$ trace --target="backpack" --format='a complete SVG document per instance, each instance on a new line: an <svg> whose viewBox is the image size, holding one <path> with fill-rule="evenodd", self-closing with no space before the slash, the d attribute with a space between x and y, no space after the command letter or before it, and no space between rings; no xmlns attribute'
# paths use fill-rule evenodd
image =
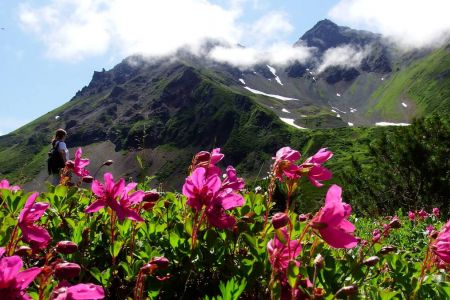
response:
<svg viewBox="0 0 450 300"><path fill-rule="evenodd" d="M52 148L48 153L47 166L49 175L54 174L59 174L60 169L62 169L65 165L64 161L59 151L58 152L58 147L60 142L58 140Z"/></svg>

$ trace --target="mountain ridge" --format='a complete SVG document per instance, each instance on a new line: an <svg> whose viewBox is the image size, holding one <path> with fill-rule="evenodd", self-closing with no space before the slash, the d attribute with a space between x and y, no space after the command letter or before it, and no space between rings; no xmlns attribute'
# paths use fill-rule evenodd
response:
<svg viewBox="0 0 450 300"><path fill-rule="evenodd" d="M173 186L180 184L186 171L182 168L196 151L219 146L227 153L227 164L233 164L247 176L256 176L268 168L267 162L278 148L290 144L308 148L309 153L333 143L331 139L334 133L353 139L368 135L365 128L352 130L351 126L373 126L377 122L408 122L413 118L448 108L448 91L445 87L426 90L415 88L412 96L405 98L413 84L403 85L398 78L407 77L408 82L416 80L425 74L441 75L441 82L448 82L448 74L450 51L445 47L423 54L411 54L407 59L396 54L385 43L382 36L337 25L325 19L303 35L307 47L314 47L315 43L331 46L318 51L315 61L280 66L261 64L245 70L186 53L181 53L174 59L170 57L150 60L140 56L128 57L110 70L95 71L89 84L78 91L70 101L8 135L0 137L0 175L24 182L42 182L45 178L43 167L50 137L57 127L67 128L69 135L69 145L86 147L94 158L92 165L99 165L108 154L119 159L122 155L127 164L116 164L112 170L116 175L136 177L147 175L157 175L158 180ZM318 75L314 70L320 62L320 57L329 50L348 44L348 40L357 40L352 46L359 49L370 44L370 50L359 66L351 67L332 66ZM322 28L330 27L346 38L338 37L334 44L330 44ZM132 157L138 155L144 158L144 165L140 166ZM306 147L316 135L320 137L314 147ZM315 40L311 34L320 31ZM95 151L102 151L103 155L96 155ZM443 63L430 63L437 59ZM306 131L297 128L314 129Z"/></svg>

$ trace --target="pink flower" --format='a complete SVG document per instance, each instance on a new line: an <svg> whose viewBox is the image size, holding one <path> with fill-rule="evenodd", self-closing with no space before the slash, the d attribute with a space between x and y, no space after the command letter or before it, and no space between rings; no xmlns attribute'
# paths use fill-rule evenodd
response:
<svg viewBox="0 0 450 300"><path fill-rule="evenodd" d="M381 239L382 233L379 229L375 229L372 233L372 241L375 243L379 241Z"/></svg>
<svg viewBox="0 0 450 300"><path fill-rule="evenodd" d="M422 219L424 219L428 217L429 215L425 210L421 209L418 213L419 217Z"/></svg>
<svg viewBox="0 0 450 300"><path fill-rule="evenodd" d="M432 209L432 212L435 217L439 218L440 216L440 212L439 208L436 207Z"/></svg>
<svg viewBox="0 0 450 300"><path fill-rule="evenodd" d="M202 151L200 152L195 155L192 163L191 170L192 171L199 167L203 167L207 170L207 174L208 176L213 175L219 175L221 174L221 170L215 165L224 158L224 154L220 153L221 149L220 148L216 148L211 151L212 152Z"/></svg>
<svg viewBox="0 0 450 300"><path fill-rule="evenodd" d="M416 220L415 219L415 213L411 211L409 211L408 214L408 218L412 221Z"/></svg>
<svg viewBox="0 0 450 300"><path fill-rule="evenodd" d="M75 158L73 162L73 167L72 169L74 174L75 174L79 177L89 176L89 171L84 168L90 163L89 159L83 159L81 158L82 154L82 149L80 148L78 148L75 153Z"/></svg>
<svg viewBox="0 0 450 300"><path fill-rule="evenodd" d="M3 189L9 190L13 192L17 192L18 191L22 189L18 186L10 186L9 182L7 181L9 180L4 179L0 181L0 190Z"/></svg>
<svg viewBox="0 0 450 300"><path fill-rule="evenodd" d="M243 205L245 201L242 196L234 192L233 188L222 188L222 183L218 175L206 175L207 170L202 167L197 167L194 171L186 180L183 186L183 193L188 199L187 204L197 211L199 211L205 208L205 214L208 221L212 226L219 228L229 228L234 226L235 222L235 218L232 216L227 214L226 211Z"/></svg>
<svg viewBox="0 0 450 300"><path fill-rule="evenodd" d="M238 178L236 170L231 166L228 166L226 170L226 176L222 184L222 189L226 188L230 188L234 190L240 190L244 188L245 184L244 180L242 178Z"/></svg>
<svg viewBox="0 0 450 300"><path fill-rule="evenodd" d="M300 166L299 172L307 176L310 181L315 187L320 187L324 185L320 181L332 179L332 173L326 168L321 165L330 159L333 155L333 153L325 148L321 148L316 154L309 158L303 163Z"/></svg>
<svg viewBox="0 0 450 300"><path fill-rule="evenodd" d="M39 248L45 248L51 239L50 235L45 229L34 224L35 222L39 220L49 206L49 203L39 202L35 202L35 201L39 194L38 193L34 193L30 195L24 207L20 213L18 225L22 231L23 238L25 242L30 243L35 246Z"/></svg>
<svg viewBox="0 0 450 300"><path fill-rule="evenodd" d="M106 296L102 287L91 283L85 284L79 284L72 286L66 281L63 281L54 289L51 296L50 300L85 300L89 299L90 300L102 299Z"/></svg>
<svg viewBox="0 0 450 300"><path fill-rule="evenodd" d="M312 220L312 227L317 229L322 237L331 247L338 248L354 248L357 244L357 240L354 236L355 226L347 220L351 213L351 206L348 204L341 201L342 189L337 185L332 185L329 189L326 196L325 204L315 216Z"/></svg>
<svg viewBox="0 0 450 300"><path fill-rule="evenodd" d="M137 191L130 194L131 191L135 189L138 183L130 183L125 186L125 181L122 177L116 184L111 173L104 173L104 185L97 180L94 180L91 188L97 199L85 209L86 214L96 212L102 208L109 207L116 213L118 218L122 221L126 218L136 221L142 222L144 220L132 207L140 203L146 194L142 191Z"/></svg>
<svg viewBox="0 0 450 300"><path fill-rule="evenodd" d="M301 176L298 175L299 167L294 163L302 157L299 152L288 147L283 147L277 151L276 156L272 158L275 160L275 161L272 167L276 177L281 181L283 180L283 175L289 179L297 179Z"/></svg>
<svg viewBox="0 0 450 300"><path fill-rule="evenodd" d="M432 225L428 225L427 227L426 225L426 230L427 234L431 235L430 234L434 231L434 226Z"/></svg>
<svg viewBox="0 0 450 300"><path fill-rule="evenodd" d="M286 227L283 227L276 232L278 232L273 239L269 241L267 247L269 255L269 261L275 270L282 272L286 270L288 266L290 261L295 259L299 255L301 251L301 245L298 240L291 240Z"/></svg>
<svg viewBox="0 0 450 300"><path fill-rule="evenodd" d="M26 289L35 278L41 271L40 268L34 267L20 272L20 270L23 266L23 263L19 256L13 256L9 257L5 257L0 259L0 291L1 299L10 300L16 299L31 300L31 297L26 293Z"/></svg>
<svg viewBox="0 0 450 300"><path fill-rule="evenodd" d="M435 241L432 245L432 249L435 254L442 260L447 263L450 263L450 219L443 227L439 233Z"/></svg>

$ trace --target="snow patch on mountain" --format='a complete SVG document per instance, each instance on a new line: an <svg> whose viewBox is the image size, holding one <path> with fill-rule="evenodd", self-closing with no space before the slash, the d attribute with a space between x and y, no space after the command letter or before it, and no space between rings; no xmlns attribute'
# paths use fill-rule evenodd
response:
<svg viewBox="0 0 450 300"><path fill-rule="evenodd" d="M283 107L282 112L289 113L291 112L286 109L284 108Z"/></svg>
<svg viewBox="0 0 450 300"><path fill-rule="evenodd" d="M331 108L342 113L346 114L347 112L344 111L339 109L340 108L334 107Z"/></svg>
<svg viewBox="0 0 450 300"><path fill-rule="evenodd" d="M299 129L308 129L300 126L299 126L294 123L294 119L284 118L280 118L282 121L286 123Z"/></svg>
<svg viewBox="0 0 450 300"><path fill-rule="evenodd" d="M269 65L267 65L268 68L271 73L275 76L275 80L281 85L283 85L283 84L280 79L277 75L276 73L276 69Z"/></svg>
<svg viewBox="0 0 450 300"><path fill-rule="evenodd" d="M243 80L245 79L239 78L239 81L244 85L246 85L245 81Z"/></svg>
<svg viewBox="0 0 450 300"><path fill-rule="evenodd" d="M265 96L274 98L285 101L295 100L299 100L299 99L287 97L282 96L278 95L264 93L264 92L253 89L246 86L244 88L255 94L263 95Z"/></svg>
<svg viewBox="0 0 450 300"><path fill-rule="evenodd" d="M408 126L411 124L407 123L401 123L385 122L378 122L374 125L379 126Z"/></svg>

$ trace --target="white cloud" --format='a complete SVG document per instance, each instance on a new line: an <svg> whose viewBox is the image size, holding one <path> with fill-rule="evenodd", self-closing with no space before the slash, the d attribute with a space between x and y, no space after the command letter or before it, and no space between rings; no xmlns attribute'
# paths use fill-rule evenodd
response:
<svg viewBox="0 0 450 300"><path fill-rule="evenodd" d="M259 19L253 24L250 32L252 36L255 36L260 42L268 39L270 40L275 38L279 39L283 37L294 30L294 28L288 20L286 14L279 12L270 12Z"/></svg>
<svg viewBox="0 0 450 300"><path fill-rule="evenodd" d="M444 36L449 37L450 27L450 0L379 0L375 1L371 0L340 0L329 12L329 17L340 23L357 27L364 27L378 32L389 37L403 47L424 47L445 42Z"/></svg>
<svg viewBox="0 0 450 300"><path fill-rule="evenodd" d="M250 3L254 9L261 4L259 0L227 0L225 6L214 4L209 0L166 0L162 1L150 0L52 0L47 4L38 6L24 5L20 7L19 19L23 28L37 36L47 47L47 55L51 58L74 61L97 55L104 55L112 52L122 56L141 54L148 56L161 56L173 54L180 48L188 49L194 53L200 53L202 43L207 40L215 40L227 45L236 45L246 36L256 47L247 49L218 47L211 56L221 61L226 61L239 66L256 64L262 60L277 64L299 57L303 59L307 51L284 45L280 46L279 41L294 29L284 12L271 10L252 23L243 23L241 19L246 5ZM281 51L278 56L274 51Z"/></svg>
<svg viewBox="0 0 450 300"><path fill-rule="evenodd" d="M361 63L362 60L366 57L369 52L369 48L359 49L354 47L350 45L346 45L326 50L322 57L321 63L317 69L317 73L321 73L329 67L336 66L348 68L354 67L358 67Z"/></svg>
<svg viewBox="0 0 450 300"><path fill-rule="evenodd" d="M220 46L216 47L209 53L209 57L217 61L231 64L231 65L245 69L259 63L270 64L281 66L291 63L295 61L305 62L312 56L312 48L300 47L292 47L291 45L283 44L274 44L267 49L255 48L231 47L226 47Z"/></svg>
<svg viewBox="0 0 450 300"><path fill-rule="evenodd" d="M62 59L82 59L89 56L104 54L109 50L118 50L122 56L139 53L150 55L163 55L175 52L177 48L189 45L194 48L207 38L222 40L234 43L238 41L241 33L236 24L239 14L237 9L226 9L205 0L169 0L159 1L137 0L52 0L49 4L37 7L26 5L21 5L19 18L24 29L33 33L47 45L47 53L50 57Z"/></svg>

